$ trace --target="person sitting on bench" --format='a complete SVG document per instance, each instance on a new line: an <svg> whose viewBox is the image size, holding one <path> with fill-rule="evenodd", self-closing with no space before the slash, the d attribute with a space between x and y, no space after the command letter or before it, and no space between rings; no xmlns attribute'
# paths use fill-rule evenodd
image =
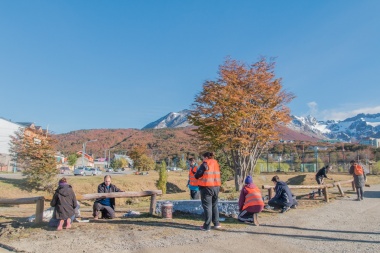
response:
<svg viewBox="0 0 380 253"><path fill-rule="evenodd" d="M101 218L104 218L111 219L115 218L115 198L107 198L103 197L103 198L96 199L96 200L93 206L93 215L94 219L98 219L100 218L100 214L102 214ZM121 190L113 184L111 184L111 176L107 174L104 178L104 182L98 185L98 193L99 193L123 192Z"/></svg>

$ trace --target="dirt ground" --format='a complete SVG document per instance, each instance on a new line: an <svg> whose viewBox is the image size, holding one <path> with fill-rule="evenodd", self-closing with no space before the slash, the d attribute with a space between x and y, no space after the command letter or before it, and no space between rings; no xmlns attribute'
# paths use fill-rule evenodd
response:
<svg viewBox="0 0 380 253"><path fill-rule="evenodd" d="M88 252L104 251L111 252L159 253L196 252L237 252L241 253L252 252L380 252L380 185L373 185L365 188L365 200L355 202L356 196L351 190L343 197L338 197L326 204L322 199L314 200L305 199L300 201L300 206L284 214L280 214L276 211L264 211L259 216L261 226L257 227L236 222L234 218L227 218L222 224L223 230L200 231L199 227L202 223L202 217L192 217L180 215L174 215L174 219L167 220L156 217L122 218L117 218L113 220L91 220L87 223L74 223L73 228L69 230L57 231L48 228L46 223L38 226L31 226L17 219L7 220L0 222L0 252ZM90 212L83 212L83 216L90 216ZM4 208L2 212L9 212L13 210ZM311 202L319 204L311 206ZM118 216L123 216L121 211Z"/></svg>

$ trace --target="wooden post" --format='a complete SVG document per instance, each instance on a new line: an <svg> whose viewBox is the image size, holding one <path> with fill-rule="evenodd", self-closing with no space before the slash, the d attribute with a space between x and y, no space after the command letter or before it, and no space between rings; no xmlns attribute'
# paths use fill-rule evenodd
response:
<svg viewBox="0 0 380 253"><path fill-rule="evenodd" d="M343 191L341 186L340 183L337 183L336 185L342 197L343 195L344 197L344 191Z"/></svg>
<svg viewBox="0 0 380 253"><path fill-rule="evenodd" d="M36 202L36 206L35 221L36 224L41 223L43 220L44 205L44 201L45 202L43 197L39 198Z"/></svg>
<svg viewBox="0 0 380 253"><path fill-rule="evenodd" d="M328 187L324 187L323 190L324 195L326 203L327 202L329 202L328 189Z"/></svg>
<svg viewBox="0 0 380 253"><path fill-rule="evenodd" d="M268 190L268 194L269 200L273 198L274 196L274 188L269 188Z"/></svg>
<svg viewBox="0 0 380 253"><path fill-rule="evenodd" d="M158 195L154 194L152 195L151 195L150 210L150 214L153 215L155 213L156 209L156 196Z"/></svg>
<svg viewBox="0 0 380 253"><path fill-rule="evenodd" d="M356 182L352 181L352 188L354 192L356 188L355 187L355 183Z"/></svg>

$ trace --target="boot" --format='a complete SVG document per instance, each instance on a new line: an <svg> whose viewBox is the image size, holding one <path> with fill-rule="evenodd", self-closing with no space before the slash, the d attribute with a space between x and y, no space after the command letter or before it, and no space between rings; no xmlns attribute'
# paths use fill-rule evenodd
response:
<svg viewBox="0 0 380 253"><path fill-rule="evenodd" d="M59 231L63 229L64 220L60 220L57 228L57 231Z"/></svg>
<svg viewBox="0 0 380 253"><path fill-rule="evenodd" d="M258 221L258 215L259 214L255 213L253 215L253 223L255 226L259 226L260 225Z"/></svg>

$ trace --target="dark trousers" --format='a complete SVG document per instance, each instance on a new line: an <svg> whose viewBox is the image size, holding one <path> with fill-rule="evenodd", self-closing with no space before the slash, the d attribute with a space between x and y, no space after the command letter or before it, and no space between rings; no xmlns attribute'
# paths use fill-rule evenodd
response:
<svg viewBox="0 0 380 253"><path fill-rule="evenodd" d="M283 201L278 200L280 199L272 198L272 199L268 201L268 205L274 207L276 209L281 209L285 207L286 206L294 208L294 207L298 205L298 202L296 200L296 196L292 196L292 203L287 203Z"/></svg>
<svg viewBox="0 0 380 253"><path fill-rule="evenodd" d="M102 218L106 218L111 219L115 218L115 213L114 209L110 206L106 206L101 204L97 202L95 202L93 206L93 216L96 217L96 216L100 218L100 213L102 214Z"/></svg>
<svg viewBox="0 0 380 253"><path fill-rule="evenodd" d="M219 218L218 201L218 197L220 186L215 186L217 187L199 187L200 189L202 206L204 210L205 221L203 227L205 229L210 229L211 221L214 225L215 226L219 226Z"/></svg>
<svg viewBox="0 0 380 253"><path fill-rule="evenodd" d="M253 214L254 214L253 212L249 212L245 210L244 210L240 212L238 216L238 220L242 222L253 222Z"/></svg>
<svg viewBox="0 0 380 253"><path fill-rule="evenodd" d="M316 182L317 180L318 185L322 185L323 183L323 178L321 177L316 177ZM321 189L318 189L318 195L321 196L322 194L321 193Z"/></svg>
<svg viewBox="0 0 380 253"><path fill-rule="evenodd" d="M199 199L200 199L200 191L198 190L190 190L190 196L192 200Z"/></svg>

